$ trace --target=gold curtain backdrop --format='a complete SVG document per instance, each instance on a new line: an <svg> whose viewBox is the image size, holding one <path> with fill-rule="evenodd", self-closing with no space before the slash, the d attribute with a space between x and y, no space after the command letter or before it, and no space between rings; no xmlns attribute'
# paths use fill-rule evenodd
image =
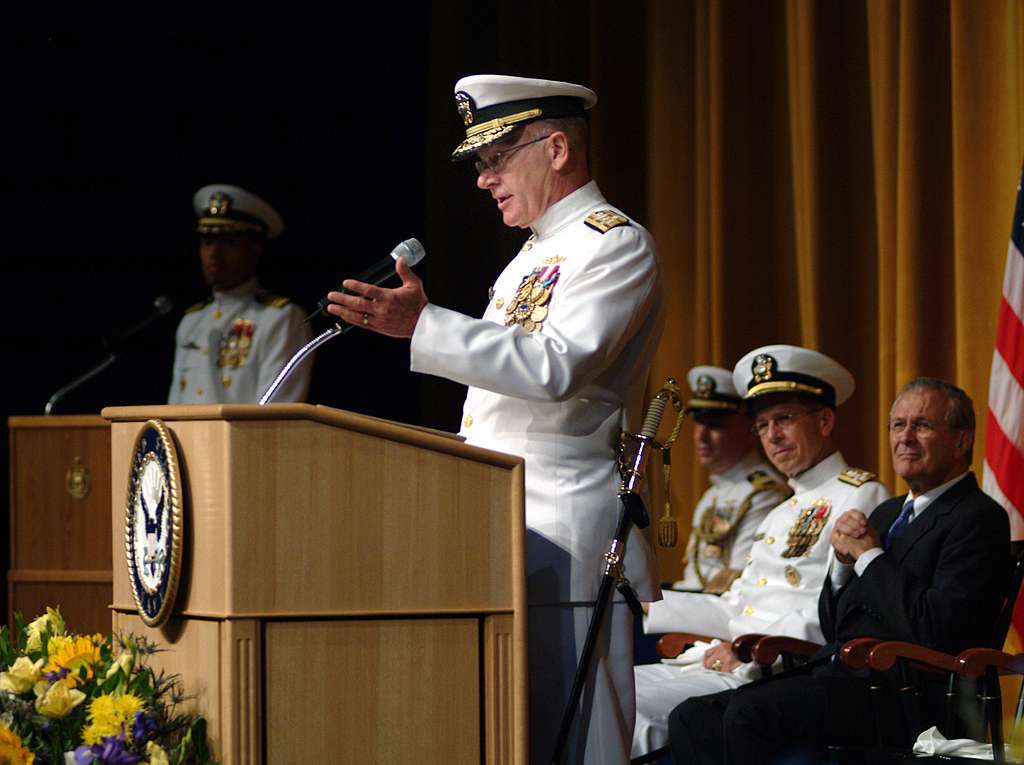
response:
<svg viewBox="0 0 1024 765"><path fill-rule="evenodd" d="M1020 2L927 2L660 2L647 5L646 158L647 224L659 245L670 296L669 320L650 385L704 362L731 367L742 354L759 345L781 342L815 347L846 365L857 379L857 392L839 411L839 445L850 463L876 472L893 491L906 491L893 475L885 426L889 404L902 384L918 374L942 377L964 388L974 400L979 424L974 468L981 477L988 382L1007 247L1024 142L1024 16ZM683 529L706 481L688 443L675 450L672 501ZM665 579L678 576L681 549L658 552Z"/></svg>
<svg viewBox="0 0 1024 765"><path fill-rule="evenodd" d="M606 196L650 228L658 244L668 299L668 322L650 381L652 393L667 376L683 379L689 367L704 362L731 368L744 352L767 343L789 343L814 347L844 363L856 377L857 391L840 410L838 443L851 464L876 472L893 491L905 491L892 474L885 427L888 407L900 386L917 374L941 377L962 386L973 397L979 424L974 468L981 476L989 374L1005 259L1024 142L1024 10L1020 2L988 0L918 1L654 0L625 8L609 1L548 3L536 1L493 10L483 21L477 6L455 2L435 14L431 98L440 105L430 123L439 145L429 171L445 185L430 199L432 235L443 247L462 246L480 273L496 274L525 234L502 231L489 203L461 174L448 168L443 149L459 136L450 102L451 84L464 73L488 71L589 82L601 97L592 119L593 170ZM673 454L672 500L683 538L707 478L694 459L688 426ZM664 579L679 575L681 547L658 551ZM466 299L457 285L441 286L441 263L430 296L451 303ZM482 21L495 33L486 41L465 32ZM474 294L466 310L479 312L483 299Z"/></svg>

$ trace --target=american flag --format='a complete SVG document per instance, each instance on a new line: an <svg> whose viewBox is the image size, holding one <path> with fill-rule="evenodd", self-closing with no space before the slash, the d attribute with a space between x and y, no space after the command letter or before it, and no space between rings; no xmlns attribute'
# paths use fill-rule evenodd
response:
<svg viewBox="0 0 1024 765"><path fill-rule="evenodd" d="M1008 250L990 379L983 486L985 491L1004 506L1009 515L1012 539L1024 539L1024 194L1022 190L1024 175L1022 170L1022 180L1018 183L1016 203ZM1018 630L1022 628L1015 613L1014 623Z"/></svg>

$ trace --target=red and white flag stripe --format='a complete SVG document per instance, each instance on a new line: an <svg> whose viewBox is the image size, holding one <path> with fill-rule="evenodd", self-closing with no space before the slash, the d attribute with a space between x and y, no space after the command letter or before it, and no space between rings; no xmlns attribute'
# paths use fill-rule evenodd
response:
<svg viewBox="0 0 1024 765"><path fill-rule="evenodd" d="M985 450L983 485L986 492L1005 507L1009 515L1012 539L1024 539L1024 318L1024 254L1020 245L1024 238L1024 200L1018 185L1018 197L1007 257L995 348L991 369Z"/></svg>

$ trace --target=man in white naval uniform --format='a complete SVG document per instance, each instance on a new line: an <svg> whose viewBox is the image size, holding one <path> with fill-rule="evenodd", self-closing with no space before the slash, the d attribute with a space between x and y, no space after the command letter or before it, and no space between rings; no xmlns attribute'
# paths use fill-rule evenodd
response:
<svg viewBox="0 0 1024 765"><path fill-rule="evenodd" d="M761 454L749 415L733 385L731 370L710 366L696 366L688 372L687 379L694 394L685 407L693 422L693 441L698 461L708 470L711 485L701 497L693 512L693 523L683 562L683 578L672 585L673 590L721 593L742 573L757 529L770 510L791 493L781 477Z"/></svg>
<svg viewBox="0 0 1024 765"><path fill-rule="evenodd" d="M735 389L744 391L754 417L754 428L769 459L788 479L794 494L771 511L758 529L744 572L723 595L665 592L665 600L649 605L644 627L647 632L683 631L721 639L722 643L699 643L673 660L637 667L637 722L633 745L634 758L668 745L667 718L673 709L687 698L735 688L758 677L755 667L741 663L730 647L731 640L745 633L768 633L824 643L818 620L817 601L833 552L829 539L835 519L851 508L869 515L890 493L871 473L849 467L833 443L837 407L847 400L854 390L854 379L846 369L820 352L792 346L772 345L749 352L733 369Z"/></svg>
<svg viewBox="0 0 1024 765"><path fill-rule="evenodd" d="M255 278L266 240L276 238L284 228L282 218L265 200L239 187L220 184L202 187L192 198L198 221L200 263L205 280L212 289L211 297L187 310L177 329L174 369L167 403L256 403L286 362L311 336L302 308L266 291ZM308 390L313 359L305 360L275 394L274 402L303 401Z"/></svg>
<svg viewBox="0 0 1024 765"><path fill-rule="evenodd" d="M588 173L585 111L597 101L593 91L575 84L482 74L461 79L454 90L467 137L452 154L455 160L476 156L477 186L491 194L506 225L531 229L532 235L496 281L484 316L477 320L428 303L420 281L399 259L396 269L404 284L391 291L347 280L343 285L363 298L330 292L330 312L348 321L392 336L411 337L411 368L468 384L461 431L468 443L524 456L526 472L530 762L549 764L603 569L603 557L619 520L617 447L620 430L638 432L648 369L664 322L659 272L650 234L606 201ZM618 765L628 760L633 721L632 613L618 597L609 609L569 745L567 762ZM649 536L634 530L627 544L624 571L642 601L659 597Z"/></svg>

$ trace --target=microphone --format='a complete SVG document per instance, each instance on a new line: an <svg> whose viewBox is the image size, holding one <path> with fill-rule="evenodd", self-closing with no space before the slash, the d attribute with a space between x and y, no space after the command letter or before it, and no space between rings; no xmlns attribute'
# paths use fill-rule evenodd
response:
<svg viewBox="0 0 1024 765"><path fill-rule="evenodd" d="M152 304L154 312L110 339L104 339L103 344L107 349L114 350L120 347L124 342L137 334L161 317L168 314L173 308L173 302L165 295L159 295L154 300Z"/></svg>
<svg viewBox="0 0 1024 765"><path fill-rule="evenodd" d="M374 285L379 285L395 275L395 265L398 258L403 257L407 265L412 267L419 263L426 255L425 248L416 238L410 238L401 242L386 256L382 258L356 277L355 280ZM307 322L317 316L327 314L326 309L330 302L326 297L318 302L316 310L305 318ZM352 295L356 293L344 288L340 288L341 293Z"/></svg>
<svg viewBox="0 0 1024 765"><path fill-rule="evenodd" d="M47 401L44 408L44 415L51 415L57 403L69 393L97 375L112 365L117 361L120 346L127 340L140 332L156 320L170 312L173 308L173 302L166 295L158 295L151 304L156 311L122 332L111 339L102 341L108 353L104 359L84 373L56 391Z"/></svg>

